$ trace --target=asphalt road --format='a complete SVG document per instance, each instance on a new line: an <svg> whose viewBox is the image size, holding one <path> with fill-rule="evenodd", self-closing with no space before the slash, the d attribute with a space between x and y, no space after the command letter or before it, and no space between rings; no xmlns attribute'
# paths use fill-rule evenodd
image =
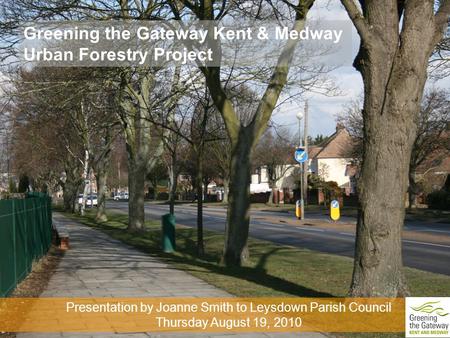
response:
<svg viewBox="0 0 450 338"><path fill-rule="evenodd" d="M281 244L295 246L328 253L352 257L354 252L354 236L353 232L323 227L294 226L282 223L284 218L292 218L293 216L274 212L252 211L251 216L250 237L262 239ZM449 243L450 235L450 225L441 223L428 224L423 222L413 221L408 221L405 226L405 231L411 231L417 233L418 240L403 239L403 259L406 266L432 272L450 275L450 247ZM204 228L224 232L226 211L219 207L209 207L204 209ZM186 205L176 205L175 212L177 222L187 226L196 227L196 208ZM150 219L157 219L168 211L168 205L146 204L145 209L146 216ZM128 206L127 202L108 202L107 208L127 212ZM420 233L433 234L439 240L420 239ZM264 216L276 216L279 222L263 220ZM316 219L327 219L325 215L316 214L309 216ZM343 222L354 222L353 218L341 218Z"/></svg>

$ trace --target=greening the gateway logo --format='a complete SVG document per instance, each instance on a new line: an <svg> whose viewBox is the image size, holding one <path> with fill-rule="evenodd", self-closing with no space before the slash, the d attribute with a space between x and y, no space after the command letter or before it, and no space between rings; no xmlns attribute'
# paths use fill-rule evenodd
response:
<svg viewBox="0 0 450 338"><path fill-rule="evenodd" d="M450 297L407 297L405 303L405 337L450 337Z"/></svg>
<svg viewBox="0 0 450 338"><path fill-rule="evenodd" d="M439 301L435 301L433 302L427 302L418 307L411 307L414 311L423 312L428 314L432 314L434 313L440 316L447 316L449 313L445 311L442 307L438 307L440 303Z"/></svg>

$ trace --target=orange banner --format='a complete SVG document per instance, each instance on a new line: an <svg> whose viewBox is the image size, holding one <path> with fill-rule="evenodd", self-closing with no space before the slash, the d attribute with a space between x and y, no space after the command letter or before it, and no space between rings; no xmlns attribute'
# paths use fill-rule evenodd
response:
<svg viewBox="0 0 450 338"><path fill-rule="evenodd" d="M0 302L0 331L13 332L233 332L399 332L404 332L405 312L403 298L248 298L2 298Z"/></svg>

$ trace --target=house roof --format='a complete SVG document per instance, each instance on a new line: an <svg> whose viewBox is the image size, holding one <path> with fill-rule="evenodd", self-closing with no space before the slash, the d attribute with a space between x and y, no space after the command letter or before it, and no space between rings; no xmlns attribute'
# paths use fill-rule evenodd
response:
<svg viewBox="0 0 450 338"><path fill-rule="evenodd" d="M330 136L328 140L322 146L318 147L310 147L310 158L352 158L353 154L354 142L351 137L347 130L343 126L338 125L334 134Z"/></svg>
<svg viewBox="0 0 450 338"><path fill-rule="evenodd" d="M317 146L310 146L308 149L308 154L310 158L315 158L319 152L323 149L323 147Z"/></svg>

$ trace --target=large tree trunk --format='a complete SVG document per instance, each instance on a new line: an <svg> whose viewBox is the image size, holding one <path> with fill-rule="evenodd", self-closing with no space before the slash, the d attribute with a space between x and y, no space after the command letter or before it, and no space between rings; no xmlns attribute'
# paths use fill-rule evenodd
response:
<svg viewBox="0 0 450 338"><path fill-rule="evenodd" d="M417 129L416 120L419 110L426 77L426 56L419 61L412 62L409 54L403 54L397 47L398 42L394 40L392 50L381 45L374 46L368 55L363 48L359 55L365 60L359 67L364 79L365 89L364 112L364 151L361 175L358 187L361 207L357 223L356 246L353 277L350 295L358 297L391 297L404 296L408 291L403 273L401 237L405 214L405 202L408 185L408 175L411 152ZM391 67L386 67L386 61L391 59Z"/></svg>
<svg viewBox="0 0 450 338"><path fill-rule="evenodd" d="M197 152L196 166L197 168L195 183L196 183L197 203L197 252L199 256L204 255L205 251L204 247L203 230L203 189L202 185L203 181L203 161L202 150Z"/></svg>
<svg viewBox="0 0 450 338"><path fill-rule="evenodd" d="M223 181L223 187L224 189L222 203L227 204L228 204L229 197L228 199L229 193L229 180L228 178L224 178Z"/></svg>
<svg viewBox="0 0 450 338"><path fill-rule="evenodd" d="M176 156L171 155L173 156L172 157L171 163L168 169L169 173L169 186L170 184L169 191L169 212L174 215L175 207L175 203L177 187L177 177L178 175L177 166L175 165L176 161Z"/></svg>
<svg viewBox="0 0 450 338"><path fill-rule="evenodd" d="M231 161L230 187L225 239L225 243L223 257L223 263L228 266L238 266L247 260L249 255L247 245L250 218L249 214L250 204L250 190L249 188L251 180L251 165L250 161L253 144L253 132L245 127L241 127L239 133L239 138L232 152Z"/></svg>
<svg viewBox="0 0 450 338"><path fill-rule="evenodd" d="M83 193L82 202L80 206L79 205L81 215L84 217L87 198L87 196L89 192L90 183L89 170L89 160L90 154L89 156L89 152L86 148L85 153L84 164L82 178L83 176L83 182L84 186Z"/></svg>
<svg viewBox="0 0 450 338"><path fill-rule="evenodd" d="M154 191L153 200L155 203L158 199L158 184L156 179L156 181L152 180L152 184L151 182Z"/></svg>
<svg viewBox="0 0 450 338"><path fill-rule="evenodd" d="M63 189L63 194L64 210L73 213L75 212L75 207L77 196L78 189L78 185L71 182L65 182Z"/></svg>
<svg viewBox="0 0 450 338"><path fill-rule="evenodd" d="M412 148L417 130L417 119L427 74L428 61L432 51L442 37L450 9L450 2L442 2L440 10L435 16L434 2L414 0L404 1L361 1L362 13L352 0L341 0L354 23L361 38L360 50L355 62L355 67L361 72L364 83L364 149L361 176L358 184L360 207L357 225L356 244L353 277L350 294L357 297L393 297L402 296L408 293L405 279L402 270L402 252L401 235L405 213L405 201L408 185L408 174Z"/></svg>
<svg viewBox="0 0 450 338"><path fill-rule="evenodd" d="M97 168L96 180L97 182L97 197L98 205L96 215L96 221L101 222L106 222L107 220L106 209L106 190L107 172L106 167L102 167L104 168Z"/></svg>
<svg viewBox="0 0 450 338"><path fill-rule="evenodd" d="M77 202L78 196L78 190L81 184L79 176L79 167L76 166L72 167L68 166L66 169L66 179L63 185L63 194L64 210L70 212L75 213L75 206Z"/></svg>
<svg viewBox="0 0 450 338"><path fill-rule="evenodd" d="M230 184L230 198L227 219L224 254L223 259L224 263L231 266L240 265L248 256L247 242L249 226L249 218L251 169L250 162L251 152L255 144L267 128L274 109L283 89L286 84L291 63L298 43L298 39L291 39L284 45L270 79L251 120L247 125L242 124L232 102L228 97L221 84L220 67L206 67L202 69L205 75L207 84L215 105L220 112L227 128L227 132L232 144L232 148ZM291 29L299 32L304 28L307 14L315 0L306 1L299 1L297 5L292 7L295 11L295 21ZM213 19L213 11L209 11L203 18Z"/></svg>
<svg viewBox="0 0 450 338"><path fill-rule="evenodd" d="M126 147L128 158L128 178L129 200L128 230L132 232L142 230L144 226L145 220L144 204L145 190L144 192L146 176L151 170L153 159L160 156L160 145L156 146L156 151L152 154L152 137L151 132L154 127L147 117L149 112L148 100L150 96L154 80L153 75L146 70L141 73L134 74L138 79L138 90L132 88L132 77L129 73L122 76L122 83L123 89L122 94L127 94L119 98L119 103L122 108L122 113L118 115L121 120L126 142Z"/></svg>
<svg viewBox="0 0 450 338"><path fill-rule="evenodd" d="M411 122L401 123L390 112L402 106L403 100L398 106L393 102L385 108L391 110L376 118L381 120L375 122L367 113L366 124L367 136L359 189L361 208L358 215L355 256L353 278L351 289L352 296L361 297L393 297L402 296L408 293L403 273L401 236L405 213L405 200L408 183L408 168L414 130ZM415 111L411 109L410 114L414 115Z"/></svg>
<svg viewBox="0 0 450 338"><path fill-rule="evenodd" d="M128 177L129 197L129 218L128 231L139 231L143 229L145 222L145 215L144 202L145 192L144 188L145 182L145 178L147 171L146 164L138 160L129 159L128 163L129 171Z"/></svg>
<svg viewBox="0 0 450 338"><path fill-rule="evenodd" d="M270 194L268 200L268 204L279 204L280 202L278 198L278 190L276 185L274 181L272 180L271 179L269 183L270 189ZM277 193L277 197L275 199L275 193Z"/></svg>
<svg viewBox="0 0 450 338"><path fill-rule="evenodd" d="M209 201L208 196L208 184L210 183L209 178L205 177L204 177L202 181L203 193L202 195L205 202L207 202Z"/></svg>
<svg viewBox="0 0 450 338"><path fill-rule="evenodd" d="M96 216L96 221L101 222L107 222L106 207L106 190L107 184L108 166L110 162L111 156L111 130L107 129L103 141L103 146L99 149L99 153L96 159L91 159L94 164L94 170L96 175L97 191L97 203L98 201Z"/></svg>

